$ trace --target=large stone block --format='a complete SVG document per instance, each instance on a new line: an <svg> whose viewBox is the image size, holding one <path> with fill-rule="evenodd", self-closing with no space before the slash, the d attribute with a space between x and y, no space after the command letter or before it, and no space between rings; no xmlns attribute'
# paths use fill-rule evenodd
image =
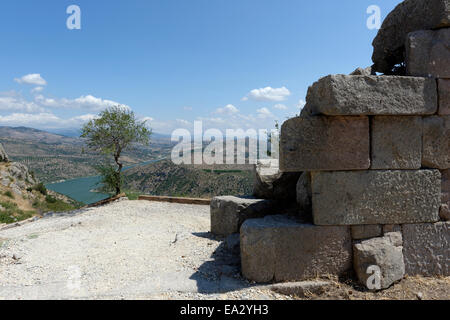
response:
<svg viewBox="0 0 450 320"><path fill-rule="evenodd" d="M406 224L402 226L403 236L403 250L406 269L406 274L413 276L415 275L430 276L450 276L450 222L440 222L433 224Z"/></svg>
<svg viewBox="0 0 450 320"><path fill-rule="evenodd" d="M351 227L351 231L353 240L357 240L368 239L381 236L383 234L383 230L382 225L357 225Z"/></svg>
<svg viewBox="0 0 450 320"><path fill-rule="evenodd" d="M391 72L394 66L404 62L405 39L408 33L419 30L426 30L446 27L450 27L450 0L406 0L399 4L385 19L373 43L374 50L372 58L374 63L373 70L378 72L385 73Z"/></svg>
<svg viewBox="0 0 450 320"><path fill-rule="evenodd" d="M312 217L312 197L311 180L311 176L310 172L303 172L298 181L296 187L297 196L296 198L299 209L303 216Z"/></svg>
<svg viewBox="0 0 450 320"><path fill-rule="evenodd" d="M408 117L394 116L377 116L372 119L371 131L372 149L371 169L420 169L422 157L422 118L413 116Z"/></svg>
<svg viewBox="0 0 450 320"><path fill-rule="evenodd" d="M435 168L443 170L450 168L450 116L433 116L423 118L423 140L422 163L422 167Z"/></svg>
<svg viewBox="0 0 450 320"><path fill-rule="evenodd" d="M406 45L406 62L407 74L413 76L444 78L450 78L450 49L449 45L450 41L450 28L435 30L425 30L413 32L408 35Z"/></svg>
<svg viewBox="0 0 450 320"><path fill-rule="evenodd" d="M287 120L282 126L280 144L280 170L286 172L290 172L328 170L349 170L368 169L370 165L369 122L368 117L333 117L315 116L313 117L298 117Z"/></svg>
<svg viewBox="0 0 450 320"><path fill-rule="evenodd" d="M393 241L393 239L401 239L401 232L391 237L388 236L366 240L356 243L353 248L354 256L354 269L361 284L367 286L370 281L369 278L373 275L373 271L368 273L369 268L375 266L379 268L380 274L379 273L380 279L379 287L369 287L369 289L387 289L396 281L403 279L405 272L405 267L401 243L401 241Z"/></svg>
<svg viewBox="0 0 450 320"><path fill-rule="evenodd" d="M438 79L439 102L439 109L438 114L441 115L450 115L450 79Z"/></svg>
<svg viewBox="0 0 450 320"><path fill-rule="evenodd" d="M445 221L449 221L450 219L450 170L443 170L442 172L441 170L442 178L442 186L441 197L442 203L440 211L440 217Z"/></svg>
<svg viewBox="0 0 450 320"><path fill-rule="evenodd" d="M318 172L312 174L313 216L315 225L357 225L380 224L395 224L429 222L439 221L439 209L441 202L441 175L438 170L392 171L385 171L372 170L368 171L340 172Z"/></svg>
<svg viewBox="0 0 450 320"><path fill-rule="evenodd" d="M301 173L293 172L281 172L279 169L279 161L270 159L266 160L259 160L255 167L255 176L254 191L253 195L257 198L278 200L295 202L296 196L296 185Z"/></svg>
<svg viewBox="0 0 450 320"><path fill-rule="evenodd" d="M306 280L323 274L341 275L352 267L352 247L350 231L348 227L323 227L306 224L301 224L292 218L284 216L270 216L263 219L257 219L247 220L241 227L241 254L243 275L250 280L263 283L273 281L277 282Z"/></svg>
<svg viewBox="0 0 450 320"><path fill-rule="evenodd" d="M266 200L246 198L240 198L232 196L224 196L220 197L216 197L212 199L210 207L211 223L211 231L213 234L227 236L238 232L243 222L248 219L263 217L269 214L273 214L273 210L276 209L275 202L270 200Z"/></svg>
<svg viewBox="0 0 450 320"><path fill-rule="evenodd" d="M308 89L306 109L311 115L315 115L320 114L334 116L371 115L430 115L436 113L437 109L437 85L435 80L421 77L377 76L363 76L331 75L320 79Z"/></svg>

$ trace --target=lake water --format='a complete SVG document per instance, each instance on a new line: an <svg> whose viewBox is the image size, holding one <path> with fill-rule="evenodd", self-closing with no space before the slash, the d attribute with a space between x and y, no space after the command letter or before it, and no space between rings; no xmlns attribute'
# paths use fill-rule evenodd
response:
<svg viewBox="0 0 450 320"><path fill-rule="evenodd" d="M79 202L86 204L91 204L108 198L112 195L98 192L93 192L90 190L95 190L100 187L99 183L102 177L98 176L92 176L90 177L85 177L68 180L63 182L48 184L47 183L46 188L53 191L67 196ZM156 160L152 160L135 165L124 168L124 170L132 168L136 166L140 166L149 164L157 162L164 159L158 159Z"/></svg>

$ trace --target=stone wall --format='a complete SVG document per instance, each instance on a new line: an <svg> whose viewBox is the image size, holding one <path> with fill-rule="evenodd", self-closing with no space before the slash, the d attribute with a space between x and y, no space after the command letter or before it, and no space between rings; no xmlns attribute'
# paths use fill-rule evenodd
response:
<svg viewBox="0 0 450 320"><path fill-rule="evenodd" d="M280 141L279 175L297 174L296 192L298 204L296 217L281 215L275 208L267 210L257 219L234 218L240 224L242 271L248 279L259 282L304 280L330 274L340 276L352 270L362 284L369 286L368 281L373 267L378 268L381 278L377 289L386 288L407 275L450 276L450 252L450 195L450 0L421 1L417 0L406 0L387 17L374 43L374 66L371 71L359 69L351 75L330 75L319 80L309 88L306 105L300 117L287 120L282 126ZM284 195L293 192L293 183L270 182L278 188L285 187ZM406 74L396 73L398 63L404 63ZM303 219L312 212L312 222ZM374 76L374 71L387 73ZM213 208L212 215L217 215L217 209Z"/></svg>

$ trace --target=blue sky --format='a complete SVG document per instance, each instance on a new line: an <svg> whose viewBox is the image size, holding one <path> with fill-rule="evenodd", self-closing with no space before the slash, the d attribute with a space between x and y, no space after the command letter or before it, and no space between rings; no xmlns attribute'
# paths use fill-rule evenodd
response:
<svg viewBox="0 0 450 320"><path fill-rule="evenodd" d="M286 0L74 0L4 0L0 8L0 36L2 44L0 52L0 125L26 126L44 129L68 129L78 127L108 105L119 103L131 107L141 119L148 119L155 132L170 133L173 129L182 127L191 128L193 120L204 120L204 127L227 128L271 128L276 120L282 121L298 112L305 99L308 86L324 75L336 73L349 73L359 66L364 67L371 65L372 41L377 31L366 28L368 6L375 4L381 8L383 19L401 0L368 1L364 0L320 0L316 1ZM66 8L73 3L81 8L81 30L68 30Z"/></svg>

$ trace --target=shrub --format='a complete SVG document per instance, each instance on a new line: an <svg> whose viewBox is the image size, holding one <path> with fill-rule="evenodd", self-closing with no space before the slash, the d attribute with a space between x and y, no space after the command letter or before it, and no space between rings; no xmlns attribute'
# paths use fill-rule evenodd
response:
<svg viewBox="0 0 450 320"><path fill-rule="evenodd" d="M3 194L6 196L12 199L14 199L14 195L10 192L12 191L7 191Z"/></svg>
<svg viewBox="0 0 450 320"><path fill-rule="evenodd" d="M53 204L57 202L57 199L49 195L47 195L46 198L46 202L49 203Z"/></svg>

